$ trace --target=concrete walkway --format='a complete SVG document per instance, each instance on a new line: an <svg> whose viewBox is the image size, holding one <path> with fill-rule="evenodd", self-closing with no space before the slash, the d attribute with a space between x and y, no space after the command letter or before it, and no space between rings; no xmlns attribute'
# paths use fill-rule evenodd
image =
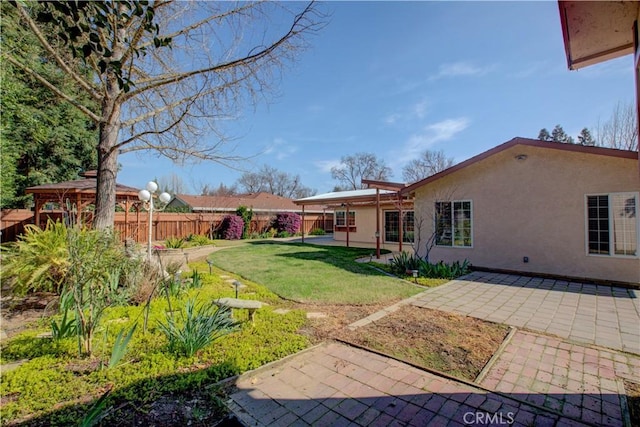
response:
<svg viewBox="0 0 640 427"><path fill-rule="evenodd" d="M351 325L355 327L377 320L401 305L439 309L510 324L516 327L474 383L454 379L414 367L391 358L336 342L328 342L242 376L236 381L236 390L230 395L229 406L244 424L254 426L342 426L433 426L496 425L536 426L624 426L630 423L626 405L624 381L640 382L640 307L634 290L496 274L474 273L464 278L424 292Z"/></svg>

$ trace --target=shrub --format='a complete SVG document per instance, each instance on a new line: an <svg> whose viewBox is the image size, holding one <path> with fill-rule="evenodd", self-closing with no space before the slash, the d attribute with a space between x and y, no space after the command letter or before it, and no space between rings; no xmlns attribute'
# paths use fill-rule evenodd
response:
<svg viewBox="0 0 640 427"><path fill-rule="evenodd" d="M413 254L409 255L406 251L394 256L389 264L390 270L397 275L404 275L411 270L418 270L418 275L421 277L447 279L453 279L463 275L469 273L470 269L468 260L465 260L461 263L457 261L451 264L447 264L442 261L435 264L430 263Z"/></svg>
<svg viewBox="0 0 640 427"><path fill-rule="evenodd" d="M66 277L69 264L69 253L67 245L67 229L64 223L48 221L46 228L42 230L34 225L25 225L25 235L20 236L18 241L7 250L3 257L3 265L1 271L2 282L12 283L13 291L19 294L23 294L29 291L39 291L60 293Z"/></svg>
<svg viewBox="0 0 640 427"><path fill-rule="evenodd" d="M176 237L170 237L165 240L165 244L166 248L174 249L178 249L183 247L184 243L184 239Z"/></svg>
<svg viewBox="0 0 640 427"><path fill-rule="evenodd" d="M212 343L217 339L234 331L239 327L239 323L231 319L231 309L227 307L217 307L214 302L198 304L192 299L186 302L184 311L181 315L182 325L178 324L173 317L168 316L166 322L158 325L161 332L165 334L169 342L169 350L179 355L192 356L198 351Z"/></svg>
<svg viewBox="0 0 640 427"><path fill-rule="evenodd" d="M274 226L279 234L285 232L289 235L294 235L300 231L301 221L301 216L296 213L292 212L286 212L282 213L277 214L274 222Z"/></svg>
<svg viewBox="0 0 640 427"><path fill-rule="evenodd" d="M189 243L190 243L194 246L203 246L208 245L212 243L208 236L202 235L197 235L191 234L187 239Z"/></svg>
<svg viewBox="0 0 640 427"><path fill-rule="evenodd" d="M236 211L236 215L243 219L243 229L242 238L247 238L250 230L251 221L253 217L253 210L248 208L245 206L239 206Z"/></svg>
<svg viewBox="0 0 640 427"><path fill-rule="evenodd" d="M407 271L414 270L419 270L421 265L424 261L414 254L410 254L404 251L397 255L394 255L390 262L391 269L395 274L402 275L406 274Z"/></svg>
<svg viewBox="0 0 640 427"><path fill-rule="evenodd" d="M239 216L235 215L228 215L223 218L221 226L220 231L224 239L229 240L237 240L242 238L244 227L244 221Z"/></svg>
<svg viewBox="0 0 640 427"><path fill-rule="evenodd" d="M315 228L311 230L309 234L312 235L316 235L320 236L321 235L325 235L326 233L324 229L320 228Z"/></svg>

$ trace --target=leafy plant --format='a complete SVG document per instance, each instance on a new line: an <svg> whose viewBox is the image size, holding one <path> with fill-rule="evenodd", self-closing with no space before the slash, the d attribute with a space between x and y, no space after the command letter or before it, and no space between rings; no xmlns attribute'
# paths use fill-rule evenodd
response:
<svg viewBox="0 0 640 427"><path fill-rule="evenodd" d="M238 240L242 238L244 227L244 222L240 216L234 215L228 215L223 218L220 228L223 238L227 240Z"/></svg>
<svg viewBox="0 0 640 427"><path fill-rule="evenodd" d="M326 234L325 230L321 228L315 228L311 230L309 234L312 235L318 235L316 236L324 235Z"/></svg>
<svg viewBox="0 0 640 427"><path fill-rule="evenodd" d="M207 236L203 235L197 235L191 234L188 238L187 240L194 246L203 246L207 245L212 244L212 242Z"/></svg>
<svg viewBox="0 0 640 427"><path fill-rule="evenodd" d="M194 270L191 277L191 288L196 288L194 289L201 288L202 286L202 281L201 274L198 270Z"/></svg>
<svg viewBox="0 0 640 427"><path fill-rule="evenodd" d="M407 271L414 270L419 270L420 266L425 262L416 255L404 251L394 256L389 262L391 269L395 274L402 275L406 274Z"/></svg>
<svg viewBox="0 0 640 427"><path fill-rule="evenodd" d="M111 356L108 365L109 369L116 367L125 354L127 347L135 331L137 324L136 324L126 333L128 334L124 335L125 329L121 329L117 336L113 346Z"/></svg>
<svg viewBox="0 0 640 427"><path fill-rule="evenodd" d="M248 208L245 206L239 206L236 210L236 215L243 219L243 229L242 238L247 238L248 236L252 218L253 218L253 210Z"/></svg>
<svg viewBox="0 0 640 427"><path fill-rule="evenodd" d="M29 291L42 291L59 293L64 285L69 266L69 254L67 246L67 227L62 223L49 220L44 230L30 224L25 226L25 232L15 244L11 246L3 256L3 267L0 272L3 282L11 283L13 291L19 294L23 294Z"/></svg>
<svg viewBox="0 0 640 427"><path fill-rule="evenodd" d="M78 329L78 325L75 317L69 317L69 309L65 309L59 323L54 320L51 321L52 336L54 340L60 340L66 338L71 337L77 334Z"/></svg>
<svg viewBox="0 0 640 427"><path fill-rule="evenodd" d="M278 213L274 221L274 226L278 233L286 232L289 235L294 235L300 231L301 223L302 223L300 215L294 212L284 212L282 213Z"/></svg>
<svg viewBox="0 0 640 427"><path fill-rule="evenodd" d="M184 239L176 237L170 237L165 240L165 244L166 248L175 249L177 249L182 248L185 242Z"/></svg>
<svg viewBox="0 0 640 427"><path fill-rule="evenodd" d="M98 424L106 416L108 411L105 410L108 399L112 389L111 388L101 395L101 396L90 409L88 413L82 419L79 424L80 427L92 427Z"/></svg>
<svg viewBox="0 0 640 427"><path fill-rule="evenodd" d="M181 315L181 324L177 323L174 317L167 316L166 323L159 323L158 327L167 338L169 342L169 350L173 353L189 357L193 356L196 352L212 343L217 339L234 331L239 327L239 323L231 319L231 309L227 307L217 307L214 302L197 304L193 298L186 302L184 311Z"/></svg>

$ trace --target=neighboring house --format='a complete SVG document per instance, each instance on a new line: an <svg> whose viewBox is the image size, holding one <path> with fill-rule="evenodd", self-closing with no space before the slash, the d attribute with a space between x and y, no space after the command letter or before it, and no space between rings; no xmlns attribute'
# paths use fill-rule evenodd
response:
<svg viewBox="0 0 640 427"><path fill-rule="evenodd" d="M402 242L407 243L413 242L413 204L411 200L399 194L399 190L405 187L405 184L391 183L364 180L373 188L326 193L306 198L295 200L295 203L308 209L311 205L321 204L333 209L334 213L333 239L337 241L345 242L348 247L353 243L357 246L366 246L381 245L389 248L402 250Z"/></svg>
<svg viewBox="0 0 640 427"><path fill-rule="evenodd" d="M640 283L640 261L638 249L640 238L640 220L638 214L640 180L637 169L638 152L542 141L520 138L514 139L405 188L402 193L414 197L416 250L423 258L429 251L429 260L450 262L467 259L476 267L491 269L617 282Z"/></svg>
<svg viewBox="0 0 640 427"><path fill-rule="evenodd" d="M199 213L214 213L222 215L235 214L238 207L244 206L252 210L254 215L255 229L262 231L278 213L291 212L303 214L301 207L297 205L290 199L264 192L230 196L200 196L180 194L176 194L168 204L168 208L187 208L190 212ZM305 233L315 228L322 228L330 231L333 218L333 211L323 206L312 205L307 207L304 215Z"/></svg>

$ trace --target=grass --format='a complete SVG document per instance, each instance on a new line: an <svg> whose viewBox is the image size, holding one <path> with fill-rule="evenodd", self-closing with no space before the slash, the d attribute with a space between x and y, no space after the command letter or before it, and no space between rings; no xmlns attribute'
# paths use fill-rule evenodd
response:
<svg viewBox="0 0 640 427"><path fill-rule="evenodd" d="M263 241L215 252L209 256L215 265L225 270L231 271L249 280L262 284L282 298L307 303L342 304L370 304L406 298L422 291L422 289L387 275L365 264L355 262L356 258L370 256L371 249L351 248L292 243L283 243Z"/></svg>

